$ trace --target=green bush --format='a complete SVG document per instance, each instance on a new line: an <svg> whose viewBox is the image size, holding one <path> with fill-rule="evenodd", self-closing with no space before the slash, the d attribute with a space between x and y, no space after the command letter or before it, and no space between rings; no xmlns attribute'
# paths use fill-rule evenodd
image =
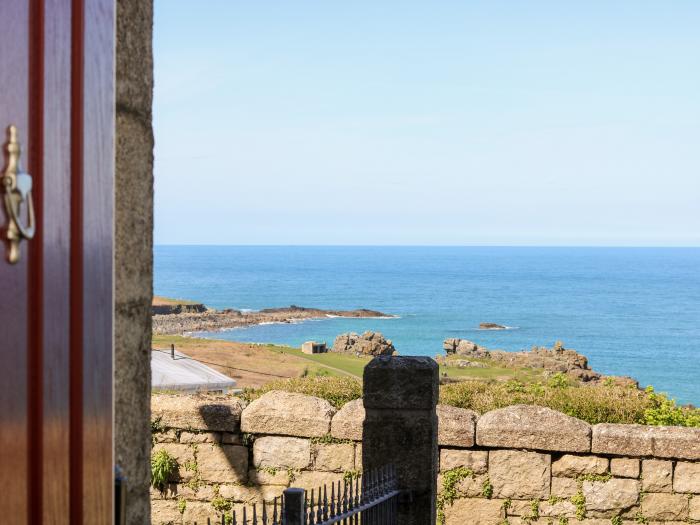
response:
<svg viewBox="0 0 700 525"><path fill-rule="evenodd" d="M242 396L248 400L253 400L270 391L279 390L304 394L313 396L328 400L335 408L339 408L348 402L362 397L362 382L350 377L306 377L272 381L257 389L246 389Z"/></svg>
<svg viewBox="0 0 700 525"><path fill-rule="evenodd" d="M440 386L440 403L457 407L470 409L482 413L516 404L524 404L548 407L592 424L603 423L632 423L656 425L672 425L700 427L700 408L680 407L665 395L656 393L650 388L644 391L632 387L611 384L585 385L574 384L562 374L554 374L546 384L538 383L525 384L515 380L505 382L468 380ZM243 397L249 400L256 399L266 392L280 390L311 395L328 400L334 407L339 408L349 401L360 398L362 394L362 382L351 377L305 377L273 381L258 389L245 389Z"/></svg>
<svg viewBox="0 0 700 525"><path fill-rule="evenodd" d="M447 405L472 409L479 413L516 404L538 405L551 408L593 424L602 423L632 423L658 425L700 426L700 409L676 406L675 401L668 399L665 395L653 393L653 389L642 391L628 386L600 385L565 386L559 381L545 385L539 384L523 385L510 381L505 383L474 381L465 381L442 386L440 390L440 402Z"/></svg>
<svg viewBox="0 0 700 525"><path fill-rule="evenodd" d="M665 394L661 393L657 394L651 386L647 386L646 393L650 405L644 412L645 423L651 425L683 426L692 427L700 427L700 409L688 407L678 407L674 399L669 399Z"/></svg>
<svg viewBox="0 0 700 525"><path fill-rule="evenodd" d="M178 466L177 460L164 449L162 449L152 455L151 460L151 485L162 492L165 488L168 482L177 470Z"/></svg>

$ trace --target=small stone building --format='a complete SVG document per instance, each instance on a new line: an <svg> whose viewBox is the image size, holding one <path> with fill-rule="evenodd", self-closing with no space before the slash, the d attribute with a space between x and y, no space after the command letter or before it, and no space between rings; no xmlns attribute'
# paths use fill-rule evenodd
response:
<svg viewBox="0 0 700 525"><path fill-rule="evenodd" d="M301 349L303 353L307 354L311 354L326 353L328 350L326 343L324 342L321 343L313 341L307 341L302 344Z"/></svg>

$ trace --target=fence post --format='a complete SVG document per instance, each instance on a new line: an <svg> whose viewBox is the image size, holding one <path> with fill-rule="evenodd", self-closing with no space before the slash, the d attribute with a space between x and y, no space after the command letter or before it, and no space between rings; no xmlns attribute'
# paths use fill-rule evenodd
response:
<svg viewBox="0 0 700 525"><path fill-rule="evenodd" d="M305 525L304 506L305 493L304 489L296 488L289 488L284 491L284 507L283 511L284 515L284 519L283 523L286 525Z"/></svg>
<svg viewBox="0 0 700 525"><path fill-rule="evenodd" d="M436 406L438 398L439 372L437 363L430 357L387 356L374 358L364 369L363 401L366 413L363 429L363 468L364 472L392 463L396 469L399 487L402 492L399 502L398 522L402 525L432 525L436 523L435 504L437 489L437 473L438 459Z"/></svg>

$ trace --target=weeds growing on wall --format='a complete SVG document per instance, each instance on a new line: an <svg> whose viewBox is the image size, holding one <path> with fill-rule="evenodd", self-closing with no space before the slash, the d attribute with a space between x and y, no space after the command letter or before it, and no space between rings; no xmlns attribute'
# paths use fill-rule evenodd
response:
<svg viewBox="0 0 700 525"><path fill-rule="evenodd" d="M178 466L177 460L164 449L161 449L152 455L151 460L151 483L153 487L161 491L165 490L168 482L170 480L177 470Z"/></svg>

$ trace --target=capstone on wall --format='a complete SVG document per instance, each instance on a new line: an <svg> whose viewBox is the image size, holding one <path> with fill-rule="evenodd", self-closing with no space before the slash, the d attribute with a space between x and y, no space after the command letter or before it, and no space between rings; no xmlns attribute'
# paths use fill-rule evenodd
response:
<svg viewBox="0 0 700 525"><path fill-rule="evenodd" d="M449 525L478 524L618 524L700 522L700 429L630 425L591 425L547 408L515 405L479 416L468 410L438 405L440 460L438 479L439 520ZM277 498L288 485L309 489L355 475L362 468L362 433L364 410L361 400L350 402L337 411L325 400L299 394L272 391L250 404L228 397L157 395L152 398L154 450L166 449L179 463L165 490L152 489L153 523L201 523L218 515L216 510Z"/></svg>

